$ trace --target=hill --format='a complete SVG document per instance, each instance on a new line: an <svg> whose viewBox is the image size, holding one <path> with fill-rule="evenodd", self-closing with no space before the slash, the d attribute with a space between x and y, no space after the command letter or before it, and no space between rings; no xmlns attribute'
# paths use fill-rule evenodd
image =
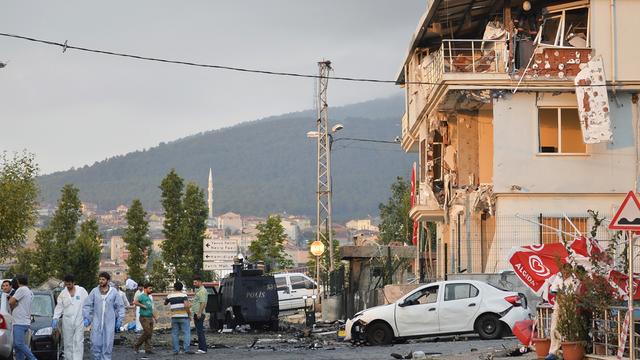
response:
<svg viewBox="0 0 640 360"><path fill-rule="evenodd" d="M214 214L232 211L245 215L265 215L276 212L315 216L316 140L305 137L307 132L316 128L316 111L310 110L265 118L222 129L200 133L148 149L113 157L84 167L38 177L43 203L55 204L61 187L66 183L72 183L79 187L82 201L96 203L101 210L113 209L120 204L129 204L133 198L140 198L146 209L160 210L158 185L172 167L188 181L194 181L206 190L209 167L213 168L214 186ZM369 215L377 216L379 203L387 200L390 186L397 176L408 176L415 155L404 153L398 144L386 144L337 140L344 137L392 140L401 133L400 122L404 104L400 96L329 109L331 124L343 123L345 128L335 135L332 157L334 219L341 220Z"/></svg>

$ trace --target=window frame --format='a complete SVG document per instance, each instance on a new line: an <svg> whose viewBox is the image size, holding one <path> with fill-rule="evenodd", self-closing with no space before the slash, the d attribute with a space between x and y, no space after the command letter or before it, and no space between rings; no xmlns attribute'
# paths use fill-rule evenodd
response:
<svg viewBox="0 0 640 360"><path fill-rule="evenodd" d="M577 4L575 5L570 5L556 9L552 8L549 12L545 20L538 31L534 43L542 47L564 48L571 49L582 49L578 47L568 46L561 45L564 44L566 13L568 11L579 9L587 9L587 15L586 48L591 49L590 25L591 15L591 10L589 4ZM546 19L557 18L555 17L560 17L560 22L556 33L556 37L553 45L551 44L542 43L542 35Z"/></svg>
<svg viewBox="0 0 640 360"><path fill-rule="evenodd" d="M472 284L470 283L454 283L450 284L445 284L443 297L443 301L456 301L460 300L471 299L479 296L480 292L480 290ZM465 285L469 287L468 292L468 296L463 298L459 298L449 299L447 298L448 292L448 287L453 286L459 286L461 285ZM471 296L472 289L475 289L475 295ZM455 289L454 291L454 298L455 296Z"/></svg>
<svg viewBox="0 0 640 360"><path fill-rule="evenodd" d="M579 117L579 112L577 107L569 106L539 106L537 109L536 125L537 123L537 137L536 152L538 156L589 156L589 149L588 144L584 144L584 152L562 152L562 109L573 109L578 111L578 119ZM541 137L540 114L540 110L548 110L554 108L557 112L557 136L558 152L541 152ZM579 141L583 141L582 136Z"/></svg>

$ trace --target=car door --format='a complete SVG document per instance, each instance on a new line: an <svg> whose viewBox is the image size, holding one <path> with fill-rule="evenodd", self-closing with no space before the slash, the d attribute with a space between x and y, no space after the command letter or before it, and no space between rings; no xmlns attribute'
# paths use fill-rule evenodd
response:
<svg viewBox="0 0 640 360"><path fill-rule="evenodd" d="M438 285L434 285L418 289L407 297L401 302L395 304L395 320L398 333L400 337L433 334L439 332L439 322Z"/></svg>
<svg viewBox="0 0 640 360"><path fill-rule="evenodd" d="M439 312L439 318L440 332L446 333L451 332L460 332L473 330L473 322L476 314L481 304L480 290L470 283L460 282L462 283L448 283L444 285L444 292L443 300L440 304Z"/></svg>
<svg viewBox="0 0 640 360"><path fill-rule="evenodd" d="M291 286L291 300L294 307L296 309L305 307L305 299L303 298L306 294L307 291L306 286L305 277L298 275L292 275L289 277Z"/></svg>
<svg viewBox="0 0 640 360"><path fill-rule="evenodd" d="M287 277L283 276L281 277L275 277L276 284L279 304L279 308L282 312L282 310L288 310L294 308L291 299L291 290L289 285L287 281Z"/></svg>

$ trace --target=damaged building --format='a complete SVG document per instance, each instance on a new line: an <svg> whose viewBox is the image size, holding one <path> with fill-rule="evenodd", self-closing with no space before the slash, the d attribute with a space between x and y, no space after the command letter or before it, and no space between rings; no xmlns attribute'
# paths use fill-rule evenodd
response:
<svg viewBox="0 0 640 360"><path fill-rule="evenodd" d="M549 229L586 232L592 224L586 209L592 209L610 218L628 190L639 191L638 94L640 87L640 72L635 60L640 58L640 47L634 38L640 9L640 0L583 0L579 1L521 0L430 0L414 34L396 81L406 92L406 108L402 120L402 146L405 151L419 154L417 201L411 210L411 217L420 223L423 232L430 221L436 224L437 279L453 273L496 273L509 268L507 260L512 247L531 244L559 242L565 235Z"/></svg>

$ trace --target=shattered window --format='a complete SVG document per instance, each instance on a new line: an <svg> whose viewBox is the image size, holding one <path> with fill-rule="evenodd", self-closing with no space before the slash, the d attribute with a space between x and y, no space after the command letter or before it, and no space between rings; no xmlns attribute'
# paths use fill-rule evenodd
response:
<svg viewBox="0 0 640 360"><path fill-rule="evenodd" d="M538 113L539 137L539 153L586 154L586 146L583 140L578 111L576 108L541 108Z"/></svg>
<svg viewBox="0 0 640 360"><path fill-rule="evenodd" d="M541 30L538 35L536 42L543 45L569 47L585 48L589 47L589 7L582 6L560 10L552 11L545 17Z"/></svg>

